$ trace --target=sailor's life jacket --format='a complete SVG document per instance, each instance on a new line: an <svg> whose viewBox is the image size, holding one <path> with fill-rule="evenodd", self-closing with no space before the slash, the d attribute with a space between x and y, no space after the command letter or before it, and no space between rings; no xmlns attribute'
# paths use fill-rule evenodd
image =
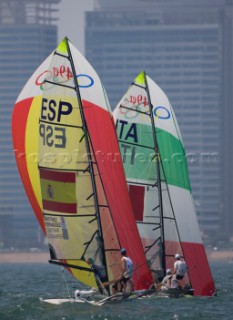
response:
<svg viewBox="0 0 233 320"><path fill-rule="evenodd" d="M180 276L180 277L184 277L185 274L187 270L187 266L185 261L177 261L176 264L176 274Z"/></svg>

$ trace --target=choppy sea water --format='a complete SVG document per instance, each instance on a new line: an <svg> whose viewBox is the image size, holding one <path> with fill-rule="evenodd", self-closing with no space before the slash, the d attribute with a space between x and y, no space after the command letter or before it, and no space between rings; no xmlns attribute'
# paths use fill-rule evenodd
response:
<svg viewBox="0 0 233 320"><path fill-rule="evenodd" d="M159 298L127 300L99 306L93 306L88 304L74 303L67 303L60 305L51 305L40 301L40 297L45 298L60 297L59 292L65 288L61 286L61 275L60 270L55 266L47 264L4 264L0 265L0 320L74 320L78 319L83 320L89 319L108 320L147 320L151 319L178 320L184 319L197 320L207 319L212 320L218 319L233 320L233 263L228 262L224 263L215 262L210 264L218 294L215 298L199 298L195 297L185 298Z"/></svg>

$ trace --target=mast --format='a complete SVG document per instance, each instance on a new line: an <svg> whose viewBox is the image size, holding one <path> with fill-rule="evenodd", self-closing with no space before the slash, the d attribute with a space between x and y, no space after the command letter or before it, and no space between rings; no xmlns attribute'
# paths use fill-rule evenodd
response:
<svg viewBox="0 0 233 320"><path fill-rule="evenodd" d="M88 152L88 159L89 167L91 178L94 199L97 219L101 242L103 245L101 249L103 260L104 265L107 273L105 253L104 250L104 246L103 235L101 226L99 209L98 202L96 186L94 177L94 173L92 161L91 156L91 151L90 146L87 140L88 132L88 130L83 110L82 102L78 83L77 79L75 76L76 72L71 52L69 44L68 38L66 38L67 47L68 51L68 58L70 62L74 81L75 89L78 101L80 108L80 113L83 125L84 136L86 148ZM109 287L108 289L108 293L110 294Z"/></svg>
<svg viewBox="0 0 233 320"><path fill-rule="evenodd" d="M180 253L185 259L188 266L188 272L183 282L194 288L194 296L212 296L215 291L214 284L204 247L199 228L192 196L188 171L188 167L177 121L168 98L159 86L142 70L135 79L117 105L114 111L115 122L122 124L117 129L118 138L123 156L130 149L129 157L123 161L132 203L136 202L134 209L141 239L144 249L147 259L154 271L161 269L157 276L167 268L172 268L175 253ZM136 157L131 161L136 150L143 153L151 161L147 161L147 168L139 162ZM158 259L158 241L160 241L160 252L166 249L166 253ZM160 108L165 112L155 118L154 111ZM185 158L180 162L172 156L176 154ZM153 152L152 157L157 160L157 164L152 163L149 149ZM157 244L155 250L151 250L154 244ZM132 144L135 148L129 149ZM141 103L142 109L138 108ZM144 186L144 190L140 186ZM152 140L151 135L154 135Z"/></svg>
<svg viewBox="0 0 233 320"><path fill-rule="evenodd" d="M162 195L161 182L159 158L159 150L157 141L156 136L156 131L154 122L153 117L153 106L151 102L150 93L148 87L148 85L145 70L144 72L145 82L146 86L146 90L148 98L149 109L152 128L153 137L155 150L156 168L158 180L157 184L158 190L159 199L159 203L160 223L161 227L162 247L163 253L165 253L165 245L164 232L163 213ZM166 263L165 254L163 254L162 257L162 268L165 275L166 266Z"/></svg>
<svg viewBox="0 0 233 320"><path fill-rule="evenodd" d="M152 128L154 144L155 148L156 168L157 173L158 177L158 186L159 204L160 222L161 226L162 248L164 254L162 256L162 267L164 272L164 276L166 273L166 265L165 244L165 239L164 222L163 201L161 183L160 163L159 156L159 150L158 143L156 137L156 129L155 124L153 118L153 106L151 102L150 93L148 86L147 80L146 73L144 72L146 88L148 99L150 114ZM180 235L176 220L174 214L174 220L176 226L177 234L183 257L184 257L184 251L182 247L182 242L180 238ZM168 187L167 190L169 199L172 209L173 215L174 211L171 200L170 195ZM161 166L163 170L163 165L161 161ZM167 186L166 177L165 179L166 184ZM191 282L190 280L190 284L191 286Z"/></svg>

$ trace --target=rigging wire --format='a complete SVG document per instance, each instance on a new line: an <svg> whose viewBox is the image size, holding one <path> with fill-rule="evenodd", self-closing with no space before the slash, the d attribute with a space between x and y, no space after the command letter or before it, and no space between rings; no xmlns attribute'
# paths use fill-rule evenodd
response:
<svg viewBox="0 0 233 320"><path fill-rule="evenodd" d="M67 291L67 295L69 299L71 298L70 291L69 289L67 280L65 274L65 268L63 266L61 268L62 278L65 288L66 293Z"/></svg>

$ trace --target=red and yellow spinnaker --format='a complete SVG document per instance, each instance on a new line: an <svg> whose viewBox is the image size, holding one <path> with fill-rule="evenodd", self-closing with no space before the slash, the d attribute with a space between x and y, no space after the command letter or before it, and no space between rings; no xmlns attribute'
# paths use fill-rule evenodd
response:
<svg viewBox="0 0 233 320"><path fill-rule="evenodd" d="M24 87L16 102L13 114L12 124L13 140L17 164L27 194L38 220L48 239L51 259L69 267L74 275L85 284L97 287L95 279L87 262L89 258L94 259L107 273L107 280L111 281L120 276L120 247L126 247L129 255L135 264L135 272L134 277L135 289L148 289L152 282L152 278L148 267L135 221L126 182L113 120L104 88L96 72L88 62L66 37L54 51L35 72Z"/></svg>
<svg viewBox="0 0 233 320"><path fill-rule="evenodd" d="M30 78L24 87L15 103L12 118L12 133L13 143L16 161L21 178L29 200L33 209L42 229L45 232L42 210L42 201L39 176L38 171L38 166L39 160L38 155L39 137L39 133L38 129L41 104L43 92L43 82L49 66L52 56L51 54L38 68Z"/></svg>

